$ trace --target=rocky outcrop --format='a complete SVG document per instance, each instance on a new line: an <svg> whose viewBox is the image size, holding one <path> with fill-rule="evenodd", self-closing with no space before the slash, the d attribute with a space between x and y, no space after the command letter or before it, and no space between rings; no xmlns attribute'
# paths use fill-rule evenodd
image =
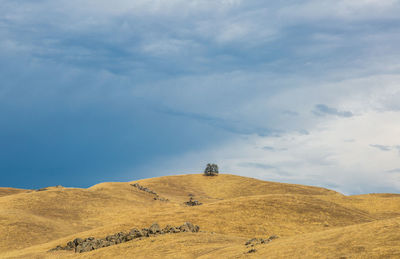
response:
<svg viewBox="0 0 400 259"><path fill-rule="evenodd" d="M72 251L79 253L87 252L101 248L126 242L136 239L141 238L165 234L171 233L190 232L199 232L200 227L189 222L187 222L181 226L175 227L168 224L165 228L161 228L157 223L153 223L149 228L144 228L140 230L136 228L131 229L128 233L120 232L113 235L106 236L105 238L99 239L92 237L84 238L86 239L77 238L72 241L70 241L64 246L58 246L50 250L51 251L65 250Z"/></svg>
<svg viewBox="0 0 400 259"><path fill-rule="evenodd" d="M155 200L157 200L165 202L169 201L168 199L160 197L156 192L146 187L139 185L141 184L135 183L130 185L142 191L146 192L150 194L154 195L156 196L152 198Z"/></svg>

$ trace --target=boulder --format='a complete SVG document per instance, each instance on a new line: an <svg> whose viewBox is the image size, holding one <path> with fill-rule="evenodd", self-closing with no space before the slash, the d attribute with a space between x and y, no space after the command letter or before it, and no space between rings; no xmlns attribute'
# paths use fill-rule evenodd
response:
<svg viewBox="0 0 400 259"><path fill-rule="evenodd" d="M171 232L171 228L172 228L174 227L170 225L166 225L166 226L162 231L165 233L170 233Z"/></svg>
<svg viewBox="0 0 400 259"><path fill-rule="evenodd" d="M133 234L129 233L127 234L125 239L127 240L125 241L130 241L134 239L135 238Z"/></svg>
<svg viewBox="0 0 400 259"><path fill-rule="evenodd" d="M198 232L200 231L200 227L197 225L195 225L195 228L193 232L199 233Z"/></svg>
<svg viewBox="0 0 400 259"><path fill-rule="evenodd" d="M87 242L84 242L75 248L75 252L77 253L81 253L91 251L95 249L91 243L86 241Z"/></svg>
<svg viewBox="0 0 400 259"><path fill-rule="evenodd" d="M139 229L133 228L130 232L131 236L132 234L134 238L138 238L143 236L142 230L141 232Z"/></svg>
<svg viewBox="0 0 400 259"><path fill-rule="evenodd" d="M199 232L200 227L189 222L187 222L178 228L181 230L179 231L184 232Z"/></svg>
<svg viewBox="0 0 400 259"><path fill-rule="evenodd" d="M181 225L179 228L180 232L189 232L189 227L188 226L184 224L185 225Z"/></svg>
<svg viewBox="0 0 400 259"><path fill-rule="evenodd" d="M187 222L183 225L186 225L188 227L189 231L194 232L195 232L195 227L192 223L188 222Z"/></svg>
<svg viewBox="0 0 400 259"><path fill-rule="evenodd" d="M171 233L179 233L180 231L180 229L175 227L172 227L170 230Z"/></svg>
<svg viewBox="0 0 400 259"><path fill-rule="evenodd" d="M118 237L115 235L110 235L106 237L105 240L111 243L111 244L115 244L115 240L116 241Z"/></svg>
<svg viewBox="0 0 400 259"><path fill-rule="evenodd" d="M157 223L153 223L150 227L149 229L149 233L152 234L156 234L161 232L161 230L158 224Z"/></svg>
<svg viewBox="0 0 400 259"><path fill-rule="evenodd" d="M145 228L144 227L141 231L143 235L143 237L149 237L149 229Z"/></svg>
<svg viewBox="0 0 400 259"><path fill-rule="evenodd" d="M72 241L70 241L67 243L67 247L72 249L75 248L76 244Z"/></svg>
<svg viewBox="0 0 400 259"><path fill-rule="evenodd" d="M81 238L77 238L73 240L73 243L75 244L75 248L76 247L84 242L83 241Z"/></svg>

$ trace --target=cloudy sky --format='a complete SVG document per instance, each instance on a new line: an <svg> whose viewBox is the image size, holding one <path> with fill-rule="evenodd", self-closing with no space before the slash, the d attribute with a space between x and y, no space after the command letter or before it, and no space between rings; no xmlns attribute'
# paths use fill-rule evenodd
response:
<svg viewBox="0 0 400 259"><path fill-rule="evenodd" d="M208 162L218 163L222 173L230 173L275 181L323 186L348 194L375 192L400 192L400 0L296 0L284 1L246 0L116 0L112 1L100 0L0 0L0 186L35 188L60 184L66 186L87 187L103 181L125 181L171 174L200 173Z"/></svg>

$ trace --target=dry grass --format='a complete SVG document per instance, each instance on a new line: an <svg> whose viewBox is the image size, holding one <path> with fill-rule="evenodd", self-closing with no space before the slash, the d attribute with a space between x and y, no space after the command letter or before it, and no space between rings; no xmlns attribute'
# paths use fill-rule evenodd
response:
<svg viewBox="0 0 400 259"><path fill-rule="evenodd" d="M12 188L0 187L0 197L14 194L22 193L31 192L31 190L19 189Z"/></svg>
<svg viewBox="0 0 400 259"><path fill-rule="evenodd" d="M316 187L269 182L231 175L220 175L216 177L207 177L200 175L182 175L145 179L137 182L157 192L161 197L168 198L169 202L154 201L152 195L134 188L128 183L102 183L87 189L53 187L41 192L4 188L0 188L0 232L4 234L0 240L0 258L181 258L241 258L245 257L268 258L400 258L400 195L390 194L373 194L354 196L346 196L330 190ZM135 227L147 227L152 223L179 225L187 221L200 225L204 232L193 234L185 233L164 235L125 243L81 254L66 251L56 252L46 252L51 248L63 244L77 237L101 237ZM252 237L266 237L277 234L280 238L268 244L255 246L257 253L247 254L248 249L244 244L246 240ZM193 195L204 204L196 207L185 207L183 202L188 200L189 194Z"/></svg>

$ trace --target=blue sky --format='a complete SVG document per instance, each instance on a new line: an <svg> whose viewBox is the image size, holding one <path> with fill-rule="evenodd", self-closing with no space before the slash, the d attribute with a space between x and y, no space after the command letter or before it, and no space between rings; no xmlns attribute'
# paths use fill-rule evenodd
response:
<svg viewBox="0 0 400 259"><path fill-rule="evenodd" d="M0 0L0 186L35 188L52 185L87 187L103 181L124 181L164 175L201 172L208 161L218 163L222 172L275 181L324 186L349 194L372 192L400 192L400 15L400 2L395 0L313 1L260 1L222 0L218 1L148 0L124 1L87 0L51 1Z"/></svg>

